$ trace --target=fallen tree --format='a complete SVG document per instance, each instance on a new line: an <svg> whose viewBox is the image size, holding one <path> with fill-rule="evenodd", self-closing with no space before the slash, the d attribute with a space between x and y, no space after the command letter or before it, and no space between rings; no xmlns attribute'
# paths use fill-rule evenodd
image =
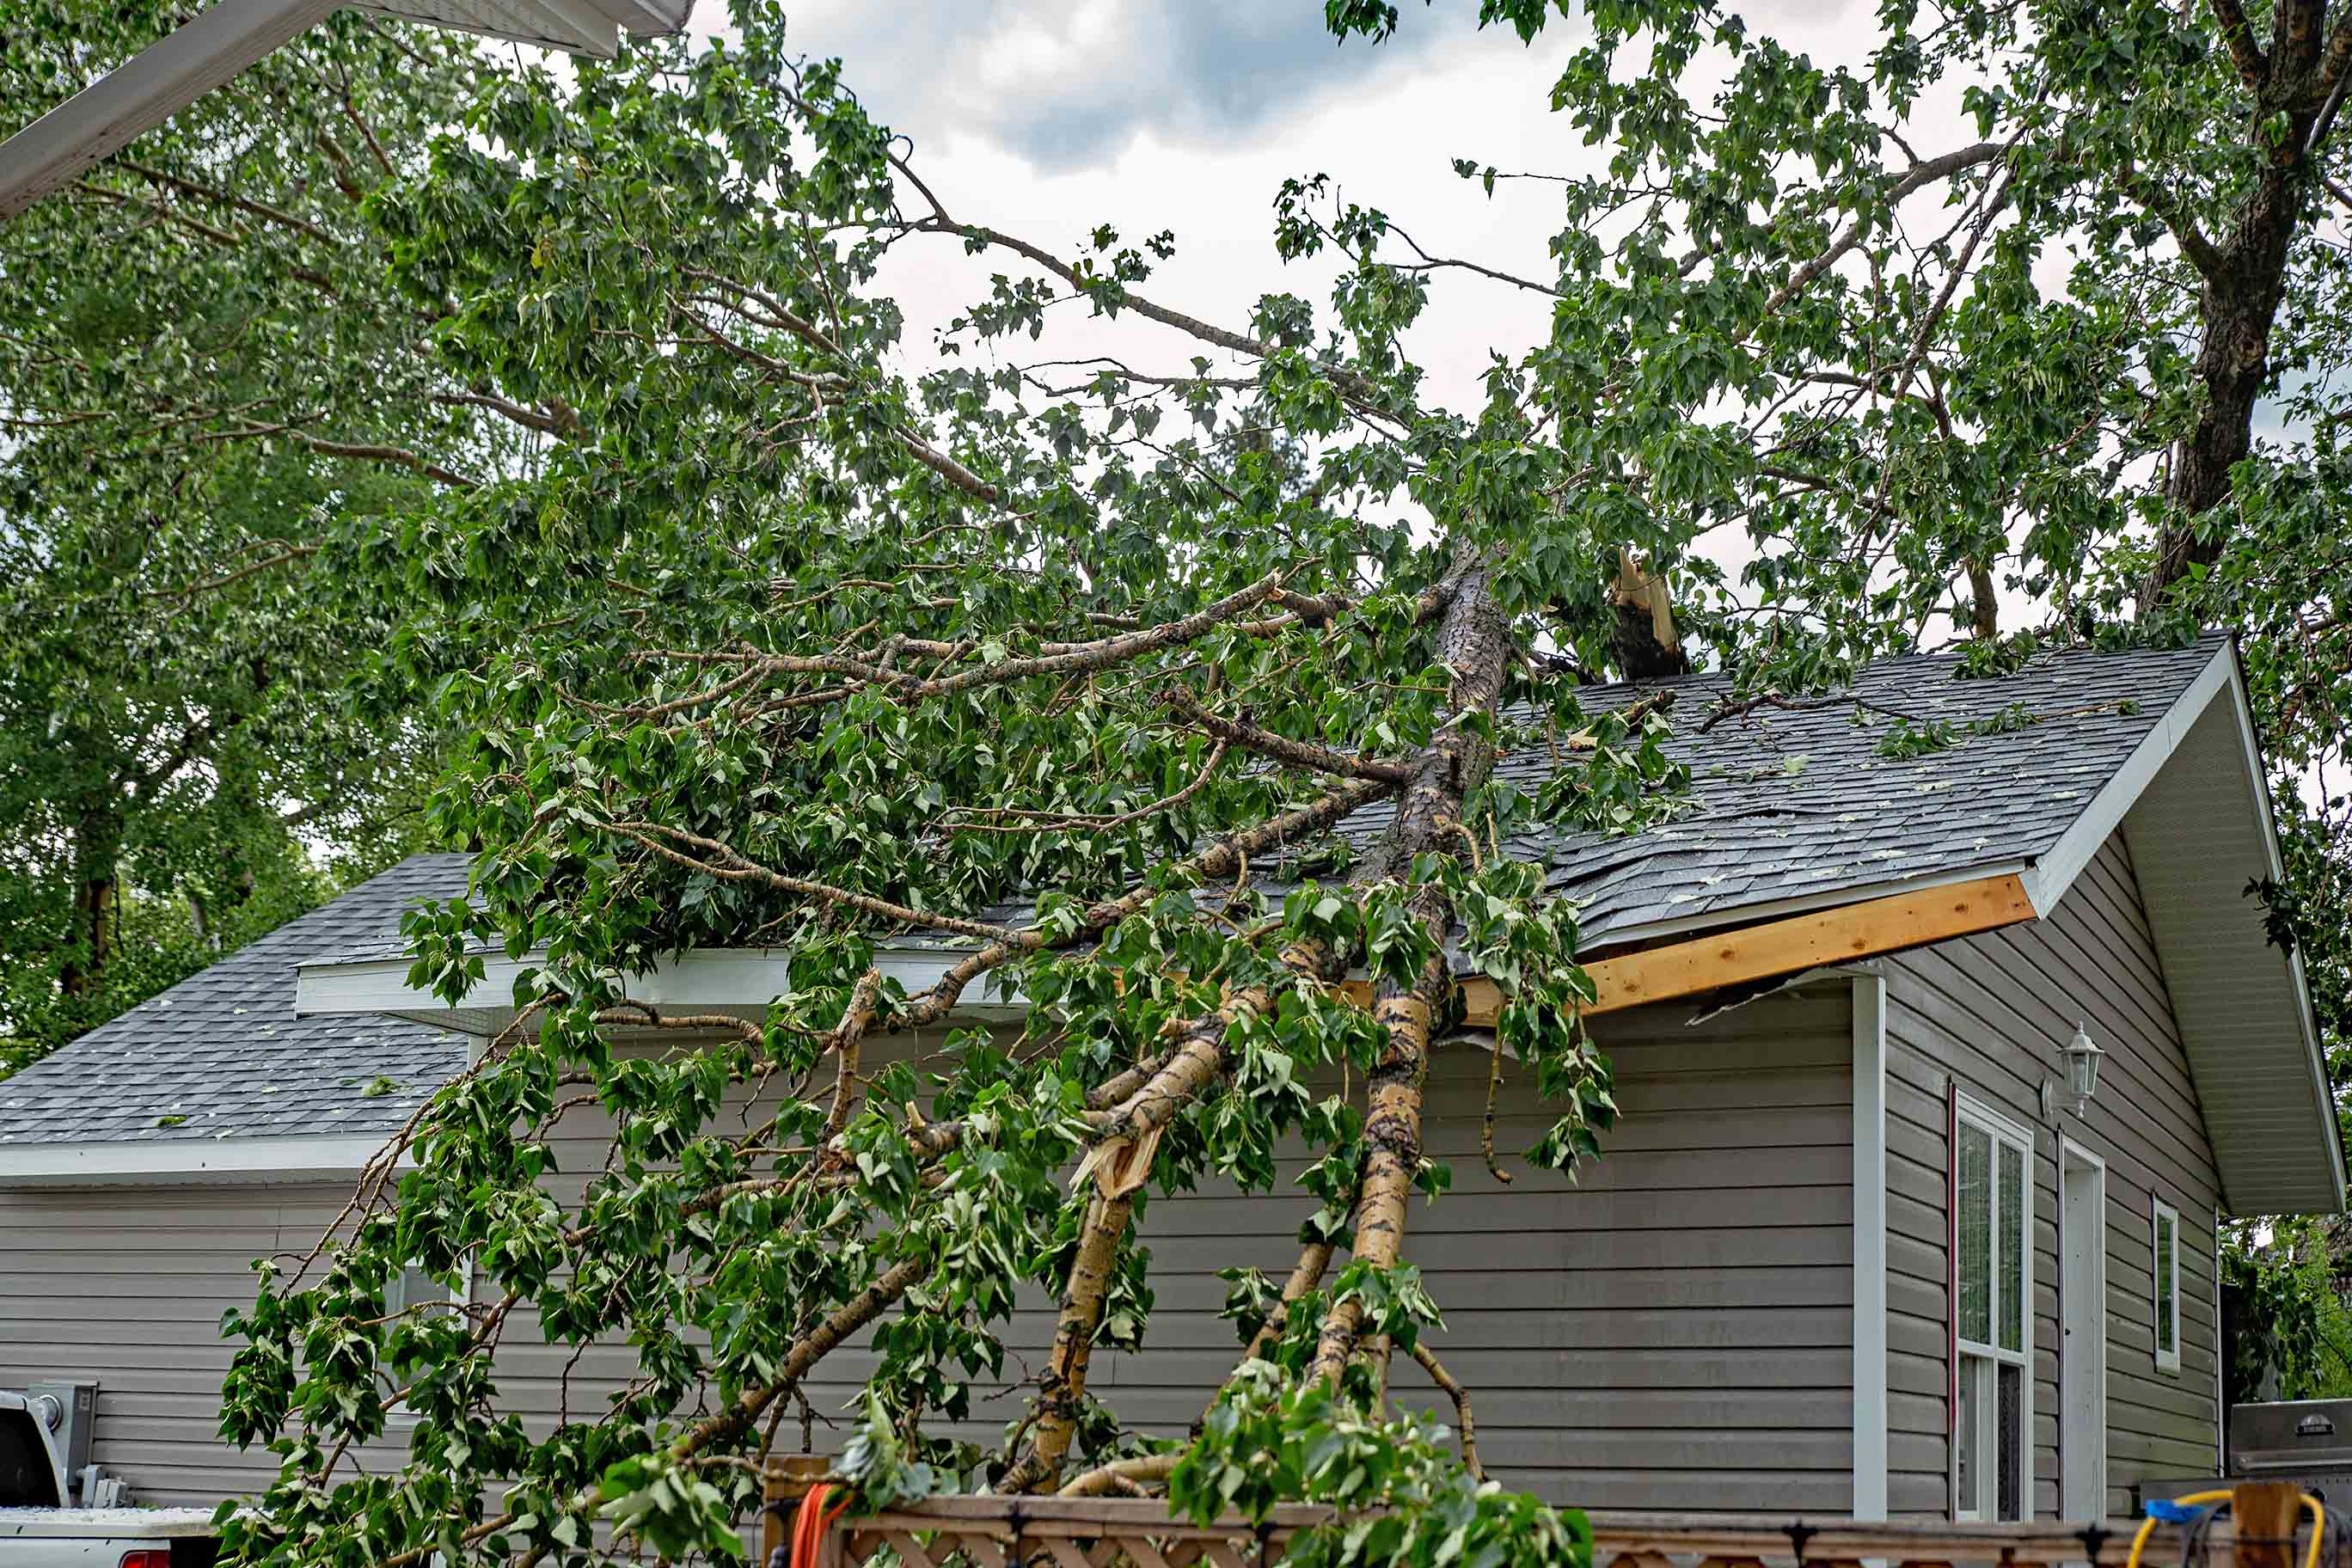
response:
<svg viewBox="0 0 2352 1568"><path fill-rule="evenodd" d="M242 1560L352 1565L586 1556L607 1523L667 1556L724 1549L811 1369L855 1342L873 1357L844 1465L873 1496L932 1487L1170 1490L1178 1500L1376 1502L1480 1532L1472 1555L1560 1550L1561 1518L1469 1476L1474 1398L1419 1341L1438 1312L1412 1266L1407 1196L1445 1186L1423 1144L1423 1075L1466 973L1496 984L1495 1046L1529 1068L1552 1123L1527 1156L1559 1171L1592 1153L1611 1115L1608 1068L1580 1030L1573 923L1508 841L1538 821L1636 830L1674 803L1661 716L1588 713L1579 691L1607 673L1673 667L1685 638L1766 692L1816 688L1872 656L1958 627L1985 668L2018 656L1992 605L2003 573L2054 611L2044 636L2110 635L2141 590L2162 630L2210 603L2173 533L2213 529L2217 506L2166 477L2230 449L2182 354L2198 214L2269 201L2271 142L2186 138L2238 115L2236 72L2174 8L1914 28L1899 10L1871 77L1822 71L1706 8L1622 6L1572 58L1559 97L1613 161L1572 179L1551 262L1528 275L1444 258L1310 178L1284 188L1276 233L1285 258L1337 266L1328 308L1269 292L1243 322L1210 322L1159 297L1166 235L1130 245L1108 225L1067 250L982 223L756 5L725 47L660 46L564 81L528 71L493 84L461 136L368 200L398 285L435 307L438 363L547 426L514 472L454 475L352 546L411 606L389 654L468 741L436 800L440 831L479 850L473 895L411 922L418 975L458 998L487 944L539 955L511 1027L403 1134L320 1251L266 1271L226 1393L228 1436L281 1445L280 1480L226 1525ZM1087 1383L1102 1346L1148 1347L1150 1291L1137 1210L1207 1177L1266 1190L1279 1146L1307 1150L1295 1269L1235 1280L1235 1363L1181 1450L1126 1431ZM1475 409L1439 406L1404 345L1455 272L1538 300L1548 341L1496 366ZM496 1359L521 1320L556 1346L628 1342L638 1375L597 1415L534 1426L501 1405ZM793 979L760 1018L670 1015L629 995L630 977L684 947L788 947ZM882 269L925 245L1006 267L912 375ZM972 1385L998 1371L1021 1289L1051 1293L1056 1331L1016 1417L973 1437ZM1902 132L1931 72L1984 78L1976 137L1919 153ZM1387 1363L1416 1358L1456 1401L1459 1450L1386 1407ZM485 1286L465 1310L383 1311L384 1284L407 1261ZM1129 356L1075 363L1022 345L1087 309L1133 337ZM909 994L876 965L877 941L910 932L961 943L939 981ZM614 1122L610 1158L553 1196L555 1131L590 1110ZM2033 267L2078 240L2125 268L2043 299ZM352 1458L397 1406L417 1417L397 1470L364 1475ZM1493 780L1498 752L1548 749L1559 766L1536 796ZM1016 988L1028 1008L1015 1030L965 1026L971 1005ZM2130 95L2143 70L2185 84L2153 131ZM1738 585L1704 552L1730 527L1759 547ZM2084 50L2137 28L2144 64L2103 74ZM2263 600L2301 626L2325 562ZM1709 107L1682 79L1702 54L1730 77ZM1333 5L1343 32L1393 28L1393 9ZM2285 191L2317 200L2318 121ZM2342 76L2332 47L2304 65L2298 93ZM2273 689L2336 693L2308 658ZM1495 5L1530 35L1542 7Z"/></svg>

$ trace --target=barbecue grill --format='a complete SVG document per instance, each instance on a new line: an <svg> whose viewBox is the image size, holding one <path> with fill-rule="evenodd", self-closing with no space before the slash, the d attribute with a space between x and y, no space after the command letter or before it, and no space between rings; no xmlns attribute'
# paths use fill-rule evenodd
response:
<svg viewBox="0 0 2352 1568"><path fill-rule="evenodd" d="M2227 1451L2230 1480L2284 1480L2337 1508L2352 1508L2352 1400L2315 1400L2242 1404L2230 1408ZM2168 1499L2215 1486L2215 1477L2206 1476L2144 1480L2135 1489L2140 1504L2150 1499Z"/></svg>

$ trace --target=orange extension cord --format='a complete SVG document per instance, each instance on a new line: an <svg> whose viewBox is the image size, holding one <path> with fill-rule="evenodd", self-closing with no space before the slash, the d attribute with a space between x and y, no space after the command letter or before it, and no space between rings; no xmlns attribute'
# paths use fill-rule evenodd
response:
<svg viewBox="0 0 2352 1568"><path fill-rule="evenodd" d="M789 1568L816 1568L827 1528L845 1511L850 1500L846 1495L828 1510L824 1503L834 1489L826 1484L814 1485L803 1498L795 1516L790 1548Z"/></svg>

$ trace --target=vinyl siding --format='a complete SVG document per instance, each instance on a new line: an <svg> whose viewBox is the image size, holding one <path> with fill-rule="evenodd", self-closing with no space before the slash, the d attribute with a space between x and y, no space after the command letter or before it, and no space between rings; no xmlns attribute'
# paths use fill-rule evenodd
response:
<svg viewBox="0 0 2352 1568"><path fill-rule="evenodd" d="M222 1184L212 1188L0 1191L0 1387L53 1376L94 1377L101 1384L92 1451L94 1461L131 1479L140 1503L208 1506L226 1495L253 1489L277 1471L275 1458L259 1447L243 1455L218 1440L219 1387L236 1346L219 1338L220 1315L253 1300L252 1259L278 1251L308 1249L350 1194L347 1188Z"/></svg>
<svg viewBox="0 0 2352 1568"><path fill-rule="evenodd" d="M1851 995L1843 983L1758 1000L1695 1028L1686 1007L1658 1007L1598 1020L1617 1072L1622 1120L1574 1185L1507 1159L1507 1185L1487 1173L1478 1149L1488 1057L1468 1046L1440 1051L1430 1081L1429 1148L1453 1169L1453 1194L1412 1209L1407 1247L1448 1316L1433 1347L1471 1394L1489 1469L1552 1500L1597 1507L1843 1512L1851 1501ZM216 1337L221 1311L250 1299L247 1259L268 1251L307 1249L346 1195L333 1187L0 1192L0 1385L64 1373L101 1380L97 1455L150 1501L204 1503L264 1481L269 1468L217 1443L217 1385L232 1348ZM1153 1250L1156 1308L1143 1355L1099 1355L1091 1386L1129 1420L1173 1436L1187 1426L1238 1353L1216 1269L1242 1262L1285 1273L1307 1205L1286 1183L1267 1195L1215 1187L1150 1205L1140 1232ZM537 1426L593 1410L632 1368L625 1347L591 1349L563 1379L571 1352L542 1345L527 1313L510 1320L499 1373L505 1403ZM1520 1072L1507 1061L1496 1146L1522 1149L1547 1126ZM1008 1334L1012 1377L1039 1364L1051 1338L1050 1305L1038 1292ZM821 1416L838 1411L864 1373L866 1358L855 1343L830 1360L807 1392ZM566 1170L591 1171L601 1162L600 1128L575 1115L558 1145ZM1019 1390L976 1391L974 1431L999 1431L1020 1409ZM1453 1416L1417 1366L1400 1361L1393 1386L1404 1405Z"/></svg>
<svg viewBox="0 0 2352 1568"><path fill-rule="evenodd" d="M2058 1511L2058 1131L2106 1161L2107 1511L2128 1515L2135 1479L2213 1472L2218 1426L2213 1242L2219 1192L2213 1155L2126 849L2119 835L2106 843L2047 919L1903 955L1888 962L1889 1353L1892 1512L1939 1516L1948 1512L1946 1095L1949 1083L2034 1131L2034 1511L2046 1518ZM2152 1196L2181 1213L2182 1359L2177 1374L2155 1369L2149 1218ZM2057 1131L2042 1122L2037 1099L2042 1081L2063 1076L2058 1052L2081 1020L2108 1054L2087 1119L2059 1110Z"/></svg>

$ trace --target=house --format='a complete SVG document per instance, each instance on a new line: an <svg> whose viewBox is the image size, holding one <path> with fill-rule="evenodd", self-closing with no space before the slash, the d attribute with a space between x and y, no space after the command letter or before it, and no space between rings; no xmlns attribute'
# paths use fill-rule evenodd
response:
<svg viewBox="0 0 2352 1568"><path fill-rule="evenodd" d="M2219 1216L2338 1210L2347 1192L2330 1095L2296 962L2268 943L2248 879L2276 870L2277 854L2234 648L2216 637L2180 649L2047 656L2000 679L1958 679L1949 658L1887 660L1837 701L1731 706L1717 678L1679 679L1674 752L1693 770L1689 808L1632 839L1568 833L1515 847L1548 858L1557 892L1573 900L1601 996L1591 1026L1615 1063L1623 1118L1575 1185L1528 1173L1499 1184L1476 1152L1491 1055L1475 1027L1436 1054L1428 1142L1454 1168L1454 1194L1414 1214L1407 1248L1449 1310L1439 1353L1473 1394L1489 1468L1554 1500L1603 1507L1990 1518L2129 1512L2136 1480L2212 1471L2220 1437L2216 1234ZM0 1084L0 1386L62 1373L101 1380L97 1455L152 1501L205 1501L258 1482L259 1464L214 1441L220 1310L245 1299L252 1257L308 1247L336 1216L357 1165L505 1020L514 964L490 953L480 986L455 1009L409 986L397 916L414 900L463 890L461 857L412 859ZM1235 1352L1213 1269L1240 1261L1286 1268L1297 1201L1208 1191L1153 1204L1146 1228L1160 1294L1148 1355L1098 1357L1093 1387L1129 1418L1181 1432ZM756 1013L782 984L779 953L698 950L633 983L648 1001ZM545 1417L559 1408L566 1351L510 1342L499 1379L511 1403ZM951 961L937 945L908 938L884 959L912 987ZM1544 1123L1506 1062L1501 1146ZM2079 1033L2105 1053L2095 1094L2077 1103L2064 1056ZM625 1377L625 1352L596 1351L579 1380ZM824 1409L849 1393L854 1357L811 1395ZM1524 781L1552 764L1540 753L1503 764ZM1042 1347L1051 1324L1043 1310L1015 1324ZM1401 1396L1439 1404L1404 1366Z"/></svg>

